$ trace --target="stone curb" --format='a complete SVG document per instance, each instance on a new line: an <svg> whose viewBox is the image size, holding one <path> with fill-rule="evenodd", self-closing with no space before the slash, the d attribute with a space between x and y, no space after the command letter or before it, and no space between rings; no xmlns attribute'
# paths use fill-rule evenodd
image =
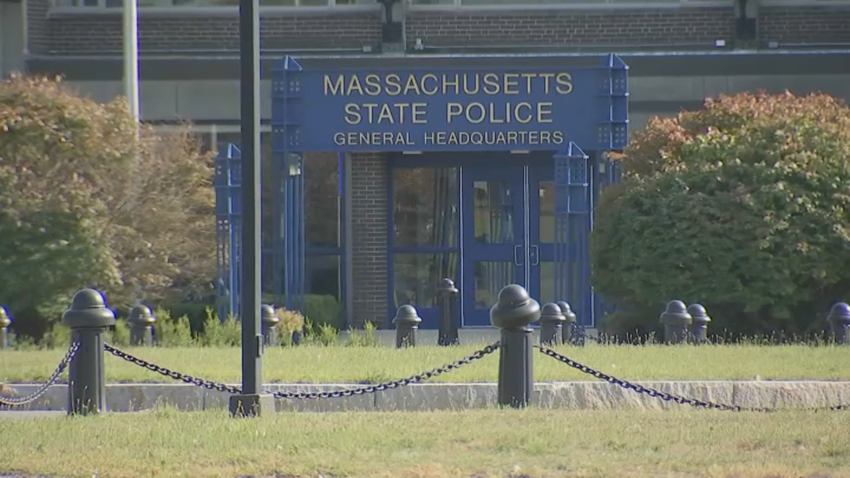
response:
<svg viewBox="0 0 850 478"><path fill-rule="evenodd" d="M690 398L749 408L816 408L850 404L850 381L814 381L642 381L635 384ZM338 411L416 411L477 409L497 406L497 383L426 383L349 397L325 399L276 400L277 411L323 412ZM690 407L640 394L606 382L542 382L535 384L533 405L546 409L587 410L633 409L659 410ZM123 412L146 410L158 405L169 405L185 411L227 408L229 394L186 384L135 384L110 384L106 386L107 406L110 411ZM37 402L11 410L66 410L67 385L53 385ZM301 393L340 390L362 387L357 384L266 384L264 390ZM35 384L4 384L5 396L16 397L29 395L40 386Z"/></svg>

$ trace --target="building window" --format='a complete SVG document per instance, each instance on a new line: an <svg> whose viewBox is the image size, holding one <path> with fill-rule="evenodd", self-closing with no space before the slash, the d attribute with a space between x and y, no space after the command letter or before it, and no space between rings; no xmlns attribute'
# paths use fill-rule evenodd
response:
<svg viewBox="0 0 850 478"><path fill-rule="evenodd" d="M413 304L422 313L429 314L425 309L436 308L436 289L443 277L458 281L458 200L459 196L458 173L457 168L395 167L393 171L392 221L393 285L393 309L405 304ZM423 315L423 319L431 318Z"/></svg>
<svg viewBox="0 0 850 478"><path fill-rule="evenodd" d="M430 6L439 7L513 7L517 8L534 7L559 7L580 6L585 7L603 4L628 5L669 5L711 3L731 3L731 0L606 0L406 0L409 5L426 7Z"/></svg>
<svg viewBox="0 0 850 478"><path fill-rule="evenodd" d="M260 0L260 7L287 7L291 8L308 7L317 8L340 7L352 7L377 4L377 0ZM198 7L202 8L225 7L238 7L240 0L138 0L138 8L163 8L174 7L189 8ZM125 0L53 0L53 6L61 8L94 8L121 9Z"/></svg>

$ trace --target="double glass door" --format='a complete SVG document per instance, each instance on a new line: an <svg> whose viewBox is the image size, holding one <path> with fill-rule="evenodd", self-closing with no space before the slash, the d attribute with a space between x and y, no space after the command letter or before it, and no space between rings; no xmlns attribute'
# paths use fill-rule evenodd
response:
<svg viewBox="0 0 850 478"><path fill-rule="evenodd" d="M524 286L532 297L543 304L554 300L554 227L555 191L552 166L503 166L496 167L478 166L464 168L462 176L464 225L463 236L464 250L463 327L490 326L489 310L497 301L499 292L505 285L516 284Z"/></svg>

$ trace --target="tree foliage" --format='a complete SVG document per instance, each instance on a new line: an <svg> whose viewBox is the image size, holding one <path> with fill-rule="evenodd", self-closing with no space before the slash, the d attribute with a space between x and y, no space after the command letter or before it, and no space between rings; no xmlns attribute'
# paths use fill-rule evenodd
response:
<svg viewBox="0 0 850 478"><path fill-rule="evenodd" d="M114 307L137 299L151 300L193 293L212 279L214 268L214 198L211 156L202 153L187 127L162 137L147 126L137 128L122 97L105 105L80 96L56 79L15 77L0 83L0 285L0 302L13 310L36 310L49 316L66 307L70 296L81 287L94 286L104 291Z"/></svg>
<svg viewBox="0 0 850 478"><path fill-rule="evenodd" d="M605 192L599 204L592 244L593 283L599 292L632 308L655 311L673 298L706 304L717 326L745 332L786 330L797 332L824 325L822 312L835 300L850 298L850 108L826 94L798 97L788 93L777 95L760 93L725 96L706 102L704 110L680 113L677 117L651 120L645 130L637 133L618 159L624 170L624 183ZM645 321L657 321L657 314L645 316Z"/></svg>

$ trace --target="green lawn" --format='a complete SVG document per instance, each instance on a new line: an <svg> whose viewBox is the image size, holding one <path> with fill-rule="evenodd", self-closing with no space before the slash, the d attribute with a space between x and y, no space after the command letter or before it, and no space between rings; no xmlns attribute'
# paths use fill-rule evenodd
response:
<svg viewBox="0 0 850 478"><path fill-rule="evenodd" d="M850 347L831 346L813 347L800 345L778 346L735 345L713 346L604 346L592 344L584 348L567 346L556 348L562 353L589 366L622 378L644 380L658 379L685 380L714 379L751 379L758 375L763 379L850 379ZM380 382L410 376L459 359L475 351L475 346L445 347L427 346L402 350L385 347L341 347L302 346L298 347L267 349L263 361L263 378L264 382L339 383ZM241 357L239 348L126 348L129 353L162 366L208 380L238 383L241 379ZM0 351L0 383L41 382L48 378L64 354L64 350ZM480 360L431 380L460 382L497 381L498 351ZM167 382L171 380L113 356L106 354L106 373L108 382ZM574 380L596 380L536 351L534 357L535 381Z"/></svg>
<svg viewBox="0 0 850 478"><path fill-rule="evenodd" d="M182 413L166 409L140 414L120 414L82 418L1 419L0 434L0 473L16 471L31 475L40 474L69 477L231 477L249 475L260 477L361 477L410 478L611 476L822 477L850 476L849 416L844 412L813 413L791 412L764 414L686 410L666 411L601 411L479 410L462 412L282 414L256 419L231 419L225 411Z"/></svg>

